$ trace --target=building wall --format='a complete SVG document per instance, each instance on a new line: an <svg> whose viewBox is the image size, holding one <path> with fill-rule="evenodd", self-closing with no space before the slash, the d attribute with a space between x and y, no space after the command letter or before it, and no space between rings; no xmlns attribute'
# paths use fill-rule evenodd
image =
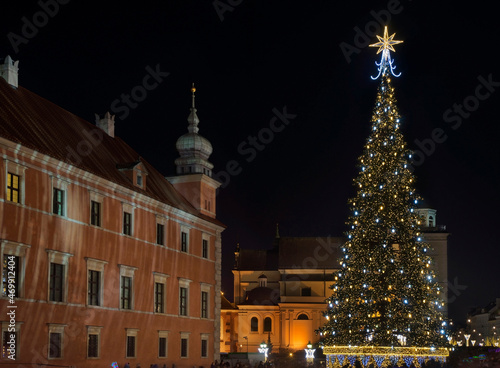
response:
<svg viewBox="0 0 500 368"><path fill-rule="evenodd" d="M2 244L2 256L14 253L21 256L21 265L17 271L23 280L20 297L15 299L18 364L45 364L70 365L78 367L107 366L116 361L121 367L128 361L131 367L155 364L170 366L173 362L177 367L207 366L218 357L220 334L220 275L221 227L132 190L125 188L52 158L0 138L0 237ZM65 263L64 302L49 302L49 257L56 263ZM100 306L88 306L88 265L93 262L102 265L102 301ZM120 305L120 271L133 274L132 310L121 310ZM21 173L21 204L13 203L6 199L6 175L14 169ZM66 195L66 213L63 217L52 213L52 187L64 187ZM49 358L49 331L63 330L62 358ZM154 313L154 283L160 279L166 286L165 313ZM88 331L99 331L99 358L87 358ZM92 198L102 202L102 222L100 227L90 225L90 202ZM188 286L188 316L179 316L179 286L182 282ZM9 303L7 297L0 297L0 319L4 332L8 327ZM123 234L123 210L133 213L133 231L131 236ZM126 357L126 344L127 334L136 336L136 357ZM165 245L156 244L156 222L165 223ZM180 228L187 229L189 236L189 247L187 253L180 250ZM208 318L201 318L201 290L208 292ZM158 357L159 336L167 336L167 358ZM188 358L181 358L181 336L188 338ZM202 258L202 238L209 240L208 258ZM208 340L206 357L201 356L201 338Z"/></svg>

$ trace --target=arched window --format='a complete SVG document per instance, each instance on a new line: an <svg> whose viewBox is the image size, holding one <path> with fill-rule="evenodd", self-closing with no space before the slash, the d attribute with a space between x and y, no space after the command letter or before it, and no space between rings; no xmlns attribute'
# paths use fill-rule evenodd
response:
<svg viewBox="0 0 500 368"><path fill-rule="evenodd" d="M428 225L429 227L433 227L435 226L434 223L434 218L433 216L429 216L428 221Z"/></svg>
<svg viewBox="0 0 500 368"><path fill-rule="evenodd" d="M254 332L258 332L258 318L256 317L252 317L251 320L251 331Z"/></svg>
<svg viewBox="0 0 500 368"><path fill-rule="evenodd" d="M266 317L264 320L263 331L266 332L271 332L272 330L272 319L270 317Z"/></svg>
<svg viewBox="0 0 500 368"><path fill-rule="evenodd" d="M297 320L307 320L309 319L307 315L303 313L299 315L298 314Z"/></svg>

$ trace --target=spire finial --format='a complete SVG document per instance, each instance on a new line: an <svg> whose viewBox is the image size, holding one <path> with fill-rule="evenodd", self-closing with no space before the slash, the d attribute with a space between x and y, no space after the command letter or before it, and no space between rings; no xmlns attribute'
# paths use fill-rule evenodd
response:
<svg viewBox="0 0 500 368"><path fill-rule="evenodd" d="M192 83L192 89L191 87L192 97L192 107L194 110L195 106L195 95L196 89L194 83Z"/></svg>
<svg viewBox="0 0 500 368"><path fill-rule="evenodd" d="M388 37L388 30L386 25L384 31L384 36L382 37L377 35L379 42L368 45L371 47L379 47L377 54L382 53L381 59L380 63L376 63L379 72L376 77L371 77L373 80L378 79L379 76L385 74L387 67L393 76L399 77L401 73L397 74L398 75L394 74L394 69L397 68L393 65L393 61L390 56L390 51L396 52L393 46L394 45L404 42L399 40L394 40L395 33Z"/></svg>

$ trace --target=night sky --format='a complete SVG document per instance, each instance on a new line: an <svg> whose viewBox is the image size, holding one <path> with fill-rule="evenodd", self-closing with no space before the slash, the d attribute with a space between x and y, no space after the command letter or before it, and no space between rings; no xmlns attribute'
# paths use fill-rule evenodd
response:
<svg viewBox="0 0 500 368"><path fill-rule="evenodd" d="M499 32L497 9L490 4L449 1L280 1L244 0L137 2L132 6L114 0L96 5L89 1L9 1L0 11L0 58L9 55L20 62L20 85L93 123L95 114L110 111L117 115L116 133L166 176L174 175L175 141L186 132L191 82L195 82L200 133L212 142L214 171L224 183L217 196L218 218L228 226L223 235L223 290L232 298L233 251L237 242L244 248L264 249L271 247L277 222L282 236L341 236L345 230L348 198L354 195L352 180L357 174L356 163L368 135L378 82L369 78L376 73L376 49L367 47L384 28L379 25L389 23L389 33L404 41L392 55L402 76L393 80L406 139L416 154L417 187L428 205L437 210L438 224L445 225L450 233L449 244L450 316L462 322L468 309L500 297L498 235L500 201L497 192L500 186L499 144L500 65L497 48ZM156 83L150 78L143 89L145 76L154 72Z"/></svg>

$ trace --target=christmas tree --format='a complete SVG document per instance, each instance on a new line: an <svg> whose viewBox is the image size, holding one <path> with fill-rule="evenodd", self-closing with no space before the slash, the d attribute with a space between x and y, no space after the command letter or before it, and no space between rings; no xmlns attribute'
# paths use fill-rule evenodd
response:
<svg viewBox="0 0 500 368"><path fill-rule="evenodd" d="M343 258L339 261L340 270L336 273L332 297L328 298L327 323L319 330L324 346L380 346L391 347L406 346L436 348L447 344L446 324L440 311L443 305L436 279L431 267L432 260L428 255L430 246L424 242L416 209L419 199L415 189L415 178L410 168L411 153L408 149L401 130L401 119L397 108L394 88L390 82L395 68L389 52L394 50L393 45L402 42L393 40L394 35L388 36L386 27L384 37L377 36L380 42L370 46L377 46L382 54L381 63L377 63L380 81L372 117L370 134L359 159L359 174L355 180L356 194L349 202L351 213L348 220L349 228L346 241L342 249Z"/></svg>

